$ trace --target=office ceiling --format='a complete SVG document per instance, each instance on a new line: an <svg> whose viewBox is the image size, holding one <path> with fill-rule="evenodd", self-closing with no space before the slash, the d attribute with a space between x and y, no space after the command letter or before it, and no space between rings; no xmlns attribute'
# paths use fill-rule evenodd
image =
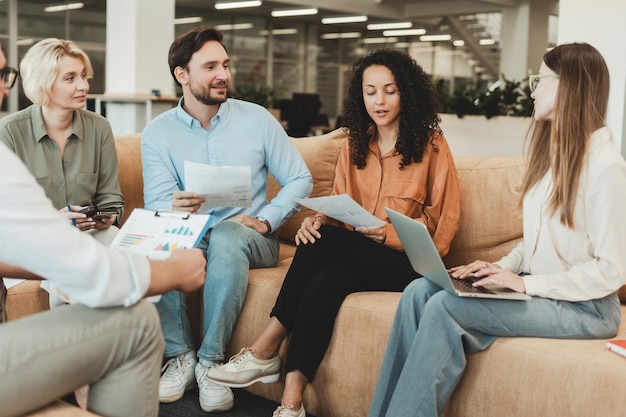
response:
<svg viewBox="0 0 626 417"><path fill-rule="evenodd" d="M324 25L320 27L320 33L331 32L361 32L363 37L371 37L382 36L382 32L367 31L366 25L370 23L384 23L398 21L411 21L414 28L422 28L427 30L427 34L451 34L454 40L462 40L466 43L462 47L485 73L492 78L498 78L500 53L500 29L499 20L492 25L485 22L484 16L497 16L507 8L518 7L524 0L314 0L263 0L263 4L259 7L240 9L245 14L269 17L272 10L316 6L319 11L317 15L297 17L297 20L319 24L322 17L334 17L358 14L368 16L367 23ZM216 0L176 0L176 17L185 17L217 13L215 7ZM82 0L85 4L84 13L97 15L105 12L106 0ZM63 1L49 0L19 0L18 8L31 8L38 9L52 3L57 5ZM480 39L491 38L496 42L492 45L480 45ZM546 0L554 3L555 15L558 8L558 0ZM402 41L417 41L417 38L406 38ZM158 6L158 0L154 4Z"/></svg>
<svg viewBox="0 0 626 417"><path fill-rule="evenodd" d="M500 31L499 20L494 27L478 17L497 15L506 8L518 7L523 0L315 0L283 0L273 1L263 0L263 4L259 7L245 9L245 13L269 17L272 10L316 6L320 12L316 15L297 18L304 21L319 23L321 18L361 14L368 15L368 21L364 23L332 25L324 25L319 32L343 32L360 31L364 37L381 36L382 33L368 32L366 26L370 23L383 23L397 21L411 21L414 28L425 28L428 34L451 34L453 39L465 41L464 48L479 65L485 75L491 78L498 78L499 72L500 46L499 48ZM176 0L177 12L181 10L214 11L215 0ZM480 44L480 40L486 38L496 39L494 44L486 46Z"/></svg>

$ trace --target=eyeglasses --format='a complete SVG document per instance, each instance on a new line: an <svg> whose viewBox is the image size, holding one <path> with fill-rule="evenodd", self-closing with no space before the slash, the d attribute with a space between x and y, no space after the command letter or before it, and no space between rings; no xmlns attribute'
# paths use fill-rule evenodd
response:
<svg viewBox="0 0 626 417"><path fill-rule="evenodd" d="M10 89L14 86L16 81L19 74L19 72L17 69L10 67L6 67L0 70L0 77L4 83L5 84L5 88Z"/></svg>
<svg viewBox="0 0 626 417"><path fill-rule="evenodd" d="M559 78L559 76L560 75L551 73L552 74L537 74L529 75L529 77L528 81L531 92L533 92L537 87L541 78Z"/></svg>

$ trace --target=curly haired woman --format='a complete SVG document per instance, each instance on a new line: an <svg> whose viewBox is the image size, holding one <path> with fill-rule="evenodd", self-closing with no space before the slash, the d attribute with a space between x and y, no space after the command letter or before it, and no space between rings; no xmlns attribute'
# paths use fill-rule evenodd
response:
<svg viewBox="0 0 626 417"><path fill-rule="evenodd" d="M445 255L457 228L460 210L459 186L453 159L447 143L438 126L438 101L429 77L411 57L399 51L386 49L376 51L356 61L352 68L348 95L344 105L344 125L349 131L349 136L339 158L332 194L347 194L369 211L387 223L382 227L367 229L350 227L319 213L305 219L295 237L298 248L271 314L270 322L250 348L244 348L227 363L210 370L208 374L213 381L233 387L246 387L257 381L273 382L278 380L280 371L279 347L287 335L291 333L285 370L286 374L281 406L274 413L275 417L306 416L302 402L305 387L313 378L330 342L336 317L344 298L351 293L363 291L401 291L417 277L383 208L390 207L422 222L427 226L441 255Z"/></svg>

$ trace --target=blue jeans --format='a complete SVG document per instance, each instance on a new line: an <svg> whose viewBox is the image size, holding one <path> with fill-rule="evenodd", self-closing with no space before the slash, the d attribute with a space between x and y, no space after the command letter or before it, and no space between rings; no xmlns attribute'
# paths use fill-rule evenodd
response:
<svg viewBox="0 0 626 417"><path fill-rule="evenodd" d="M488 299L471 299L454 296L424 278L420 278L407 286L398 307L369 413L370 417L388 416L395 417L441 416L445 406L462 375L466 364L466 354L484 350L499 337L538 337L572 339L610 338L616 334L620 321L619 301L616 293L601 299L582 302L568 302L536 297L529 301L511 301Z"/></svg>
<svg viewBox="0 0 626 417"><path fill-rule="evenodd" d="M223 221L214 227L206 234L198 247L206 252L207 264L203 298L204 313L203 320L203 340L197 356L204 362L220 362L224 360L226 347L230 339L233 328L243 305L247 290L249 268L272 267L277 264L279 248L278 239L274 234L264 236L252 229L236 221ZM190 325L186 310L185 294L178 291L173 291L164 295L157 305L166 345L164 353L166 357L172 357L194 349Z"/></svg>

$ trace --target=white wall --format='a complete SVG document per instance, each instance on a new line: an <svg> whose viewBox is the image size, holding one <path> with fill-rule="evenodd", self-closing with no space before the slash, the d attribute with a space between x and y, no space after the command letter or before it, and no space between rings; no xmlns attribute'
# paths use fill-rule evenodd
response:
<svg viewBox="0 0 626 417"><path fill-rule="evenodd" d="M572 42L586 42L597 48L603 55L609 68L611 79L611 88L607 124L612 132L614 141L623 154L626 155L626 131L625 127L626 111L626 47L624 43L626 39L626 1L620 0L560 0L558 42L560 44Z"/></svg>

